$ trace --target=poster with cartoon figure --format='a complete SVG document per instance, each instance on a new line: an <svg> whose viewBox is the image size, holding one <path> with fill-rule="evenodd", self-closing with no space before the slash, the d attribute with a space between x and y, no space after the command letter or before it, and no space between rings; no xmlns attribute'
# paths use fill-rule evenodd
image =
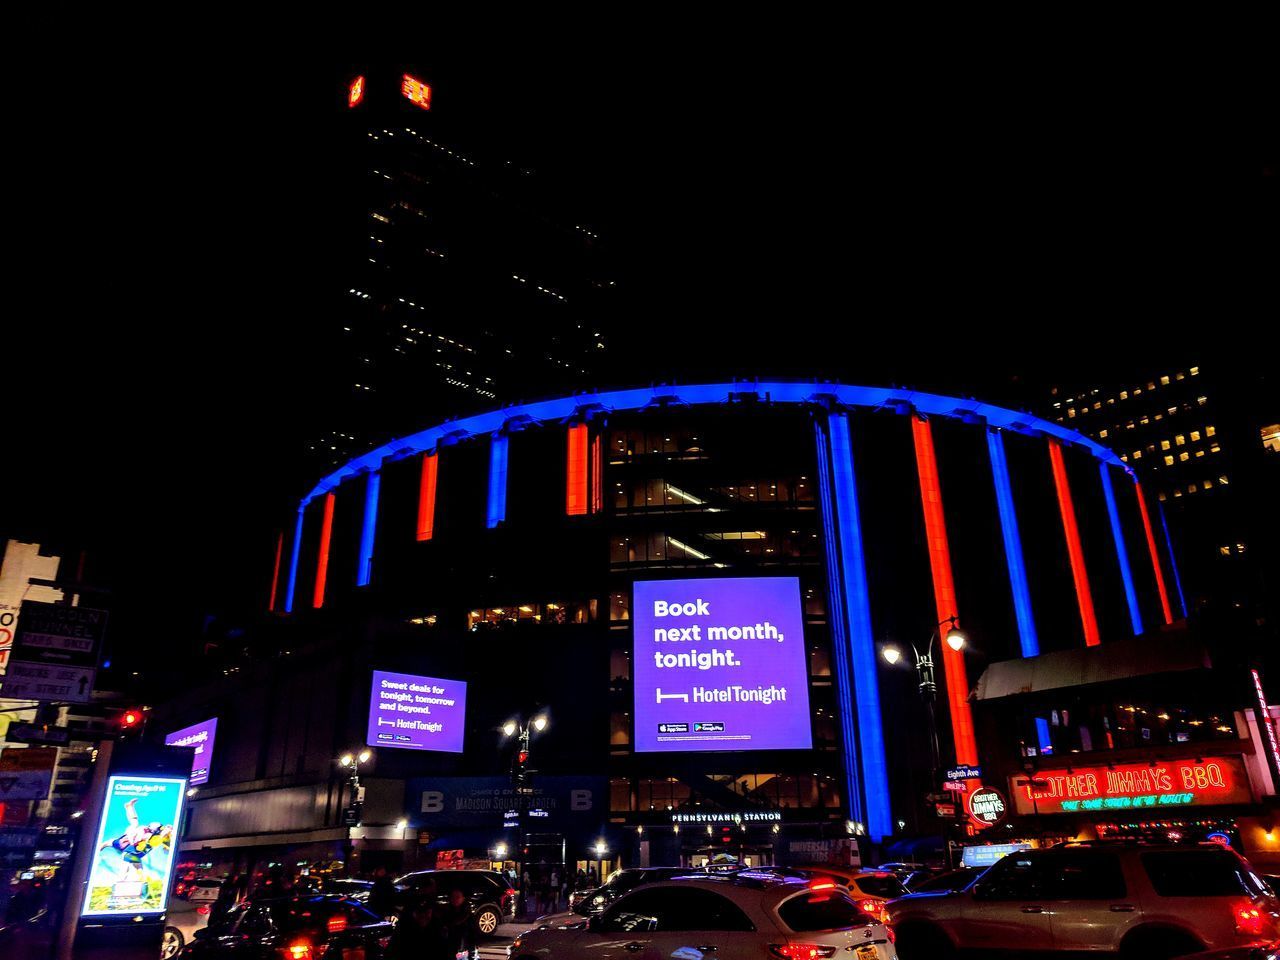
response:
<svg viewBox="0 0 1280 960"><path fill-rule="evenodd" d="M176 840L187 783L185 779L118 775L109 778L105 804L98 831L82 916L98 916L128 913L161 912L165 910L176 847Z"/></svg>

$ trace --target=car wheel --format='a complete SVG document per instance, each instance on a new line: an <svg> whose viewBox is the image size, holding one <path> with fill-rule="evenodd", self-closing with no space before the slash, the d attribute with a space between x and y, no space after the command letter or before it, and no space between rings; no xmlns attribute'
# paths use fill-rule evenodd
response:
<svg viewBox="0 0 1280 960"><path fill-rule="evenodd" d="M477 925L480 933L486 936L494 935L501 921L500 916L496 909L492 907L483 907L477 916Z"/></svg>
<svg viewBox="0 0 1280 960"><path fill-rule="evenodd" d="M956 955L953 945L942 931L927 925L912 924L905 926L897 931L895 947L900 960L952 960Z"/></svg>
<svg viewBox="0 0 1280 960"><path fill-rule="evenodd" d="M171 960L181 953L185 945L184 939L180 931L173 927L166 927L163 932L160 952L161 960Z"/></svg>
<svg viewBox="0 0 1280 960"><path fill-rule="evenodd" d="M1125 960L1167 960L1206 949L1195 937L1180 931L1155 929L1156 930L1139 930L1132 933L1122 942L1120 953Z"/></svg>

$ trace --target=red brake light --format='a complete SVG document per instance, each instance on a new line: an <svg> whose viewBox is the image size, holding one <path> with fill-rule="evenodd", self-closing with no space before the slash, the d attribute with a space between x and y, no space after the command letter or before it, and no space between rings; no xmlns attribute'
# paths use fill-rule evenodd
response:
<svg viewBox="0 0 1280 960"><path fill-rule="evenodd" d="M286 960L312 960L312 946L310 942L303 940L298 940L279 951Z"/></svg>
<svg viewBox="0 0 1280 960"><path fill-rule="evenodd" d="M884 907L885 901L871 898L856 900L857 908L869 917L869 918L882 923L887 923L887 913Z"/></svg>
<svg viewBox="0 0 1280 960"><path fill-rule="evenodd" d="M347 919L345 915L341 914L335 914L330 916L327 922L327 928L329 933L343 932L347 927Z"/></svg>
<svg viewBox="0 0 1280 960"><path fill-rule="evenodd" d="M1238 902L1233 911L1233 915L1237 929L1241 932L1251 936L1260 936L1265 932L1267 925L1266 915L1250 900Z"/></svg>
<svg viewBox="0 0 1280 960"><path fill-rule="evenodd" d="M772 956L786 960L821 960L821 958L829 958L835 955L837 947L818 944L799 943L788 943L784 944L770 944L768 948Z"/></svg>
<svg viewBox="0 0 1280 960"><path fill-rule="evenodd" d="M207 905L201 905L196 908L196 912L201 915L207 915L211 913L211 908Z"/></svg>
<svg viewBox="0 0 1280 960"><path fill-rule="evenodd" d="M836 885L833 881L827 880L819 880L809 883L809 889L815 891L835 889Z"/></svg>

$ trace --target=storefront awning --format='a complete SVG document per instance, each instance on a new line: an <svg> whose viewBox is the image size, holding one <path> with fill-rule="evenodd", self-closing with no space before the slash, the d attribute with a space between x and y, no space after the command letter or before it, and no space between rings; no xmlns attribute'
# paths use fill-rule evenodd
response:
<svg viewBox="0 0 1280 960"><path fill-rule="evenodd" d="M1170 672L1210 669L1212 665L1207 650L1185 630L1166 631L1102 644L1098 646L1043 654L1039 656L993 663L983 673L977 684L975 698L981 701Z"/></svg>

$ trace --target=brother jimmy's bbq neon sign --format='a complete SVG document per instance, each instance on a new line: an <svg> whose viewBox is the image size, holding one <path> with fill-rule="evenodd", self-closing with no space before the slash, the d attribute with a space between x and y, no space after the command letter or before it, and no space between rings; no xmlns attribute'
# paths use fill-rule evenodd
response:
<svg viewBox="0 0 1280 960"><path fill-rule="evenodd" d="M1210 757L1191 760L1145 762L1038 772L1032 777L1012 777L1013 794L1019 813L1069 813L1096 810L1118 810L1157 807L1236 803L1250 801L1250 791L1240 759L1228 757Z"/></svg>

